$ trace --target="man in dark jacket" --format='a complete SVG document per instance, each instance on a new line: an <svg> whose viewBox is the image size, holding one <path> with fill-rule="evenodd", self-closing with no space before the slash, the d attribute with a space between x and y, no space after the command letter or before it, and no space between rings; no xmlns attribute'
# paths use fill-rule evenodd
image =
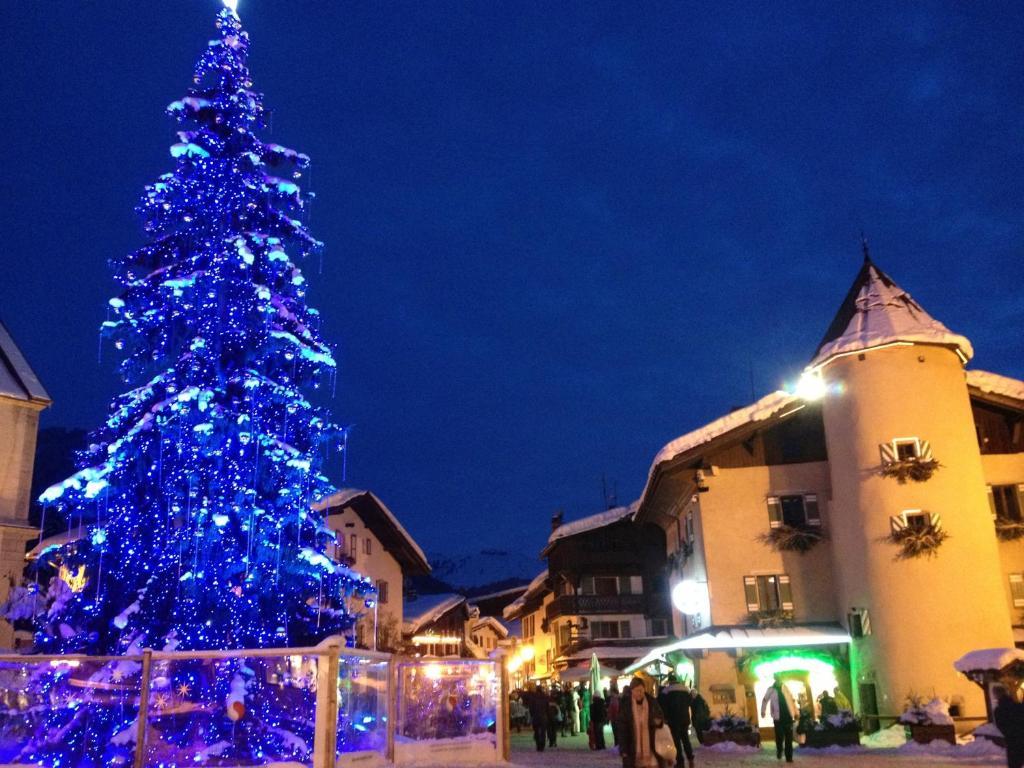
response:
<svg viewBox="0 0 1024 768"><path fill-rule="evenodd" d="M544 751L548 729L549 696L539 687L535 687L524 695L525 703L528 708L536 746L536 750L540 752Z"/></svg>
<svg viewBox="0 0 1024 768"><path fill-rule="evenodd" d="M656 699L646 691L646 684L641 677L633 677L628 690L622 697L618 717L619 745L624 768L664 768L655 752L655 731L664 725L664 714Z"/></svg>
<svg viewBox="0 0 1024 768"><path fill-rule="evenodd" d="M699 743L704 744L704 732L708 730L711 721L710 708L703 696L695 688L691 690L693 696L691 705L692 717L692 723Z"/></svg>
<svg viewBox="0 0 1024 768"><path fill-rule="evenodd" d="M593 749L598 750L603 750L606 748L604 735L604 727L607 720L607 710L604 698L598 694L592 697L590 707L590 725L592 736Z"/></svg>
<svg viewBox="0 0 1024 768"><path fill-rule="evenodd" d="M993 690L997 700L997 704L993 713L993 719L1005 739L1008 768L1024 768L1024 704L1019 703L1011 697L1005 687L1001 686Z"/></svg>
<svg viewBox="0 0 1024 768"><path fill-rule="evenodd" d="M693 768L694 762L694 753L689 737L689 730L691 719L692 695L689 688L683 683L679 682L675 675L669 675L668 684L662 691L661 701L667 723L671 731L677 754L677 766L683 766L683 757L684 753L689 768Z"/></svg>

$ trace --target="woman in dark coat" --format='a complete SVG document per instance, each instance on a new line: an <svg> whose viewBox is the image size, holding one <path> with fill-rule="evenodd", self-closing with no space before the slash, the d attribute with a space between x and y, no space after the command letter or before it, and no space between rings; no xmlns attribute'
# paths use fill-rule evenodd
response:
<svg viewBox="0 0 1024 768"><path fill-rule="evenodd" d="M619 746L624 768L664 768L662 761L654 751L656 730L664 725L665 721L662 709L655 698L646 692L646 684L642 678L634 677L630 683L628 692L622 696L618 718ZM636 722L637 712L647 720L647 727L641 735L642 740L638 744Z"/></svg>
<svg viewBox="0 0 1024 768"><path fill-rule="evenodd" d="M1005 687L999 687L993 691L997 699L997 705L993 713L993 719L1005 739L1008 768L1024 768L1024 704L1019 703L1011 697Z"/></svg>

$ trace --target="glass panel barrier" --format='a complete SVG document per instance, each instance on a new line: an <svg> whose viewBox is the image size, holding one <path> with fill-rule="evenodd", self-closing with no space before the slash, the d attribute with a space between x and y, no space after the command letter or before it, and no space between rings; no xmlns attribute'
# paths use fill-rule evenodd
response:
<svg viewBox="0 0 1024 768"><path fill-rule="evenodd" d="M278 762L311 765L314 746L318 657L314 655L271 655L204 658L161 657L155 654L152 663L144 765L154 768L191 765L218 766L255 766Z"/></svg>
<svg viewBox="0 0 1024 768"><path fill-rule="evenodd" d="M141 658L94 659L69 657L57 659L28 657L16 660L0 659L0 765L131 766L134 756L142 667Z"/></svg>
<svg viewBox="0 0 1024 768"><path fill-rule="evenodd" d="M355 764L370 765L369 753L376 753L381 758L378 762L383 763L386 756L387 744L389 682L389 668L386 660L345 654L339 658L338 690L337 754L339 765Z"/></svg>
<svg viewBox="0 0 1024 768"><path fill-rule="evenodd" d="M395 764L434 761L440 763L477 763L498 761L499 750L495 733L500 693L499 666L493 661L441 660L402 661L398 668L399 685L398 698L399 715L395 739Z"/></svg>

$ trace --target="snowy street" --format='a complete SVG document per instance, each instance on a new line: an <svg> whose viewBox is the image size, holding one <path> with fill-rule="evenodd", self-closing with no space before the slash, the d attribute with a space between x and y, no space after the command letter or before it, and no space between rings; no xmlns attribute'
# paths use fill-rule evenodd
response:
<svg viewBox="0 0 1024 768"><path fill-rule="evenodd" d="M908 745L897 748L857 748L822 750L808 750L796 749L793 763L816 768L872 768L879 765L910 768L922 768L947 765L994 766L1005 765L1005 753L991 745L977 742L962 746L937 748ZM530 733L512 734L512 765L516 768L616 768L622 764L613 748L599 754L590 751L583 736L560 739L555 749L536 753ZM695 765L722 768L777 765L773 745L769 744L758 751L721 751L696 747L695 752Z"/></svg>

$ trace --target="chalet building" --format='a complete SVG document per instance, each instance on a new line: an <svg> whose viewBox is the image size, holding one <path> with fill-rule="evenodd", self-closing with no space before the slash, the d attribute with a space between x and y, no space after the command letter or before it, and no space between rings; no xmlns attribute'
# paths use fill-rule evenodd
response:
<svg viewBox="0 0 1024 768"><path fill-rule="evenodd" d="M416 656L439 658L467 658L484 659L493 655L498 648L505 645L509 635L508 629L494 617L482 616L479 608L462 595L449 593L418 596L408 601L404 608L406 617L402 632L405 653Z"/></svg>
<svg viewBox="0 0 1024 768"><path fill-rule="evenodd" d="M4 325L0 323L0 544L0 603L7 601L11 581L20 581L25 564L25 553L28 542L40 535L38 529L29 525L30 492L40 412L49 406L52 401ZM16 647L15 630L6 621L0 621L0 648L8 649Z"/></svg>
<svg viewBox="0 0 1024 768"><path fill-rule="evenodd" d="M565 524L558 514L552 521L552 532L541 556L547 558L548 568L533 581L522 596L505 609L505 619L521 621L521 647L529 647L523 666L518 671L523 679L563 678L582 667L588 667L595 652L601 664L609 670L620 669L652 646L665 641L671 628L665 553L665 534L658 525L634 521L637 505L616 508Z"/></svg>
<svg viewBox="0 0 1024 768"><path fill-rule="evenodd" d="M315 504L314 508L325 512L327 524L336 534L333 557L373 581L377 590L376 599L370 608L362 608L365 615L356 623L354 639L358 647L397 651L402 648L402 630L404 619L404 579L411 576L430 574L430 566L423 552L394 515L374 493L365 490L343 489Z"/></svg>
<svg viewBox="0 0 1024 768"><path fill-rule="evenodd" d="M775 672L781 672L796 695L815 696L838 685L863 715L898 716L909 693L947 698L961 716L985 716L985 705L979 688L953 670L953 662L969 650L1012 646L1023 642L1024 570L1024 382L966 367L974 352L969 340L945 328L864 254L865 262L794 392L775 392L666 445L655 458L636 515L637 523L657 525L665 531L672 570L673 624L679 638L638 659L629 669L667 663L689 669L715 709L731 707L757 720L757 704Z"/></svg>

